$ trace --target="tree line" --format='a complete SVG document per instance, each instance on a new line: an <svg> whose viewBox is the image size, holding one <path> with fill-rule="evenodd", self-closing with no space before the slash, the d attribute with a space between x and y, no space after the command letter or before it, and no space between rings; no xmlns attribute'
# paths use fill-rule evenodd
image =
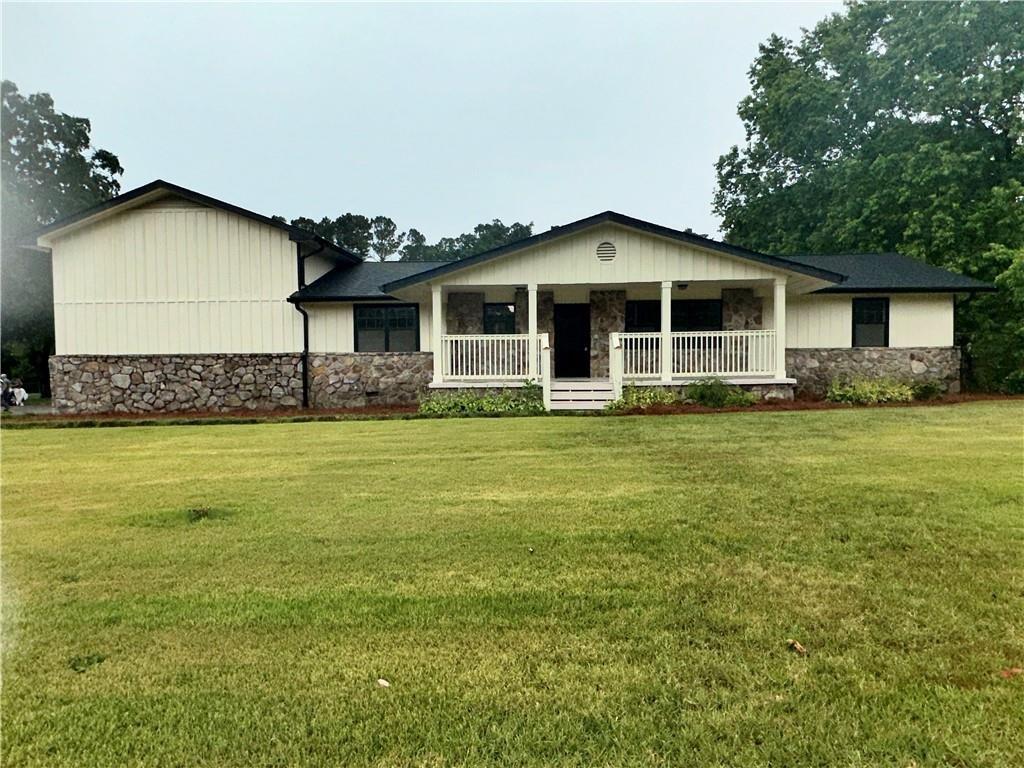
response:
<svg viewBox="0 0 1024 768"><path fill-rule="evenodd" d="M399 231L394 221L386 216L369 217L360 214L346 213L336 218L323 217L319 221L304 217L294 218L288 223L319 235L365 258L381 261L397 259L403 261L436 262L454 261L531 236L533 223L515 223L507 226L499 219L479 224L471 231L455 237L443 237L433 244L428 243L425 236L415 228L410 228L407 232ZM275 216L278 221L286 222L285 217Z"/></svg>

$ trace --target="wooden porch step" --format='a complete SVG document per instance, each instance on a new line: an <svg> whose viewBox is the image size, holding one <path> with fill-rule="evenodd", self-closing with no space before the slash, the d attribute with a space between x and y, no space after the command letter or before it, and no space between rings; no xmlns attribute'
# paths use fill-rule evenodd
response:
<svg viewBox="0 0 1024 768"><path fill-rule="evenodd" d="M557 401L553 399L550 405L550 411L556 411L563 410L568 411L597 410L603 410L608 401L590 400L573 400Z"/></svg>
<svg viewBox="0 0 1024 768"><path fill-rule="evenodd" d="M610 381L604 380L554 380L551 384L551 410L602 410L606 404L614 399L614 390Z"/></svg>

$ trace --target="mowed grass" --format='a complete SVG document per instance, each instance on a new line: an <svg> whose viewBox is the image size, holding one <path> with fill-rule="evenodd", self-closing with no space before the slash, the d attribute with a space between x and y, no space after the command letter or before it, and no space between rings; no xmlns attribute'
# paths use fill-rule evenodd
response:
<svg viewBox="0 0 1024 768"><path fill-rule="evenodd" d="M1024 664L1024 406L1014 401L942 407L639 418L559 418L14 431L3 433L3 765L8 766L562 765L993 766L1024 764L1024 676L1006 672ZM806 656L786 647L791 638L805 646Z"/></svg>

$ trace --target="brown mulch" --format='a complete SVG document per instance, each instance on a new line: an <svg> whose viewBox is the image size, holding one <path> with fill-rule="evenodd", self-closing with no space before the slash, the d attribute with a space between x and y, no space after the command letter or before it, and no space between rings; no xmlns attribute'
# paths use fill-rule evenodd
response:
<svg viewBox="0 0 1024 768"><path fill-rule="evenodd" d="M685 403L656 405L644 409L636 408L619 412L614 415L658 415L745 412L813 411L822 410L846 410L854 408L898 408L952 405L963 403L985 401L1018 400L1024 401L1024 396L980 393L949 395L930 400L901 403L886 403L871 405L852 405L817 399L775 400L761 401L749 406L740 406L717 409L694 404Z"/></svg>
<svg viewBox="0 0 1024 768"><path fill-rule="evenodd" d="M311 409L292 408L269 410L187 411L152 413L123 413L115 412L80 414L37 414L12 417L5 414L2 420L5 426L65 426L117 425L121 421L132 425L151 423L237 423L310 421L400 419L415 416L418 410L416 405L397 405L392 406L370 406L361 408ZM613 415L670 415L747 412L809 411L860 408L897 408L939 406L982 401L1017 400L1024 402L1024 396L972 393L914 402L881 404L870 406L854 406L809 399L762 401L750 406L715 409L692 404L659 405L616 413ZM590 412L595 416L603 412Z"/></svg>

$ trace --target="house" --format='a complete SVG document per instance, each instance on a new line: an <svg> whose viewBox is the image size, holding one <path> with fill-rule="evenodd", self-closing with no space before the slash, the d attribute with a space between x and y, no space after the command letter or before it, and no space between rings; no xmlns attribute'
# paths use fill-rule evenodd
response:
<svg viewBox="0 0 1024 768"><path fill-rule="evenodd" d="M992 286L894 254L776 256L760 253L608 211L454 263L369 262L309 232L169 183L157 180L42 230L30 247L52 253L57 350L50 364L55 410L66 412L353 406L414 403L425 390L450 388L499 389L540 382L549 408L598 408L628 384L677 388L700 378L719 377L769 397L792 397L794 392L821 395L833 377L886 375L914 381L933 380L952 392L959 388L959 353L954 344L954 297Z"/></svg>

